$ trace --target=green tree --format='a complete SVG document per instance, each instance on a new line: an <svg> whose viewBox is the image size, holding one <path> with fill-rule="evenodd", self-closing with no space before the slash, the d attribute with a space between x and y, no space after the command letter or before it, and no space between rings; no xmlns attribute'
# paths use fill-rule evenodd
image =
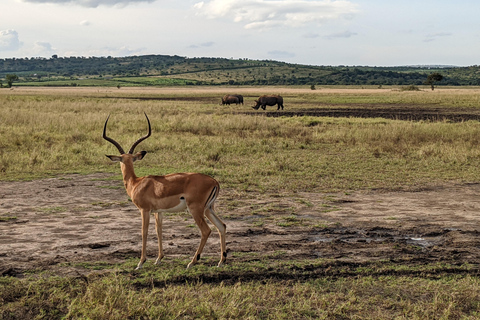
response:
<svg viewBox="0 0 480 320"><path fill-rule="evenodd" d="M7 83L7 87L10 88L12 87L14 81L17 81L19 79L17 75L13 74L8 74L5 76Z"/></svg>
<svg viewBox="0 0 480 320"><path fill-rule="evenodd" d="M442 75L439 73L436 72L429 75L428 76L426 82L425 80L425 84L430 85L433 92L435 84L440 81L443 80L443 75Z"/></svg>

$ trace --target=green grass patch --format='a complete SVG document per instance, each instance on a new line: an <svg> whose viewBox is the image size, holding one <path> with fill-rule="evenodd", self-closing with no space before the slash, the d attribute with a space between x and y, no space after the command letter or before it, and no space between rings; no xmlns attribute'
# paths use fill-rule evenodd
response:
<svg viewBox="0 0 480 320"><path fill-rule="evenodd" d="M0 216L0 222L7 222L14 221L18 219L18 217L14 216Z"/></svg>
<svg viewBox="0 0 480 320"><path fill-rule="evenodd" d="M42 207L36 208L37 211L43 214L47 214L45 215L60 213L67 211L67 209L63 207L59 206L54 206L56 207Z"/></svg>
<svg viewBox="0 0 480 320"><path fill-rule="evenodd" d="M247 254L236 258L249 260L229 264L223 268L218 268L201 265L189 270L184 269L185 261L169 260L160 266L146 265L142 271L131 271L134 262L119 266L116 270L108 271L109 264L83 264L75 267L104 271L81 277L60 278L55 276L34 277L21 279L6 277L0 278L0 318L96 319L176 319L181 318L238 319L349 319L475 319L479 317L480 297L480 281L477 270L468 265L460 266L432 264L419 266L396 266L385 262L373 263L343 264L338 262L309 260L290 262L274 260L275 256L259 258Z"/></svg>

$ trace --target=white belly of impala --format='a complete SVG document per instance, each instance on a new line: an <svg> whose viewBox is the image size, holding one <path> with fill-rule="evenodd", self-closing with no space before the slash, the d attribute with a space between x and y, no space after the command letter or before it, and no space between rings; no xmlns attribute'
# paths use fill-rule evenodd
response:
<svg viewBox="0 0 480 320"><path fill-rule="evenodd" d="M167 208L159 208L151 211L154 212L165 213L169 213L180 212L186 210L187 208L186 202L184 198L180 198L180 203L177 205L173 207Z"/></svg>

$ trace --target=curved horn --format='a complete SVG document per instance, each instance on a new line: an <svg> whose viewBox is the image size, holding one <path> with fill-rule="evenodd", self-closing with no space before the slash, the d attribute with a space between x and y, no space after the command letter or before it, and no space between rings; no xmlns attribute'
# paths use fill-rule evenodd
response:
<svg viewBox="0 0 480 320"><path fill-rule="evenodd" d="M147 138L151 135L151 127L150 122L148 116L144 113L146 117L148 124L148 134L142 137L135 142L130 149L128 153L131 154L133 154L135 147L141 142Z"/></svg>
<svg viewBox="0 0 480 320"><path fill-rule="evenodd" d="M103 138L108 141L112 143L117 148L120 153L121 154L125 154L124 150L123 149L118 142L117 142L111 138L110 138L107 136L106 135L107 122L108 122L110 115L108 115L108 116L105 123L103 133Z"/></svg>

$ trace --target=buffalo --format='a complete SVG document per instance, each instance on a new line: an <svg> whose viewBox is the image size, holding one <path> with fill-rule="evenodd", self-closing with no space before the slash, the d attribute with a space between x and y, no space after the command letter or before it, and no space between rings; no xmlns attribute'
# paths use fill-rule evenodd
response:
<svg viewBox="0 0 480 320"><path fill-rule="evenodd" d="M260 96L258 100L255 100L256 105L252 108L256 110L258 110L260 106L264 110L266 110L266 106L273 106L277 103L277 110L280 110L280 108L284 109L283 102L283 97L282 97L278 95L262 95L264 96Z"/></svg>
<svg viewBox="0 0 480 320"><path fill-rule="evenodd" d="M240 100L238 96L236 95L225 95L222 99L222 105L226 105L225 104L229 105L235 103L235 104L239 104L240 102ZM243 103L243 96L242 99L241 103Z"/></svg>

